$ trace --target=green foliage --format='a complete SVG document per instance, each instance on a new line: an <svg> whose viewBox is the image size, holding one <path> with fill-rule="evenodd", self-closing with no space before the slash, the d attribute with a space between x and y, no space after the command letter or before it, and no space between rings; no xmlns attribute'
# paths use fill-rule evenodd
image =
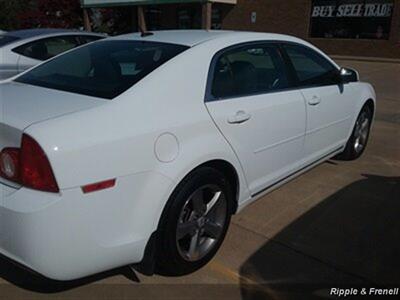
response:
<svg viewBox="0 0 400 300"><path fill-rule="evenodd" d="M78 28L82 26L82 10L80 4L80 0L56 0L58 1L50 0L31 0L33 4L30 9L25 9L25 11L18 15L21 28L33 28L37 27L48 28Z"/></svg>
<svg viewBox="0 0 400 300"><path fill-rule="evenodd" d="M19 29L20 25L18 15L22 12L32 7L32 2L28 0L0 0L0 29L8 31L9 30Z"/></svg>
<svg viewBox="0 0 400 300"><path fill-rule="evenodd" d="M58 28L78 28L82 26L82 10L80 6L80 0L7 0L0 0L0 29L5 31L27 28L45 27Z"/></svg>

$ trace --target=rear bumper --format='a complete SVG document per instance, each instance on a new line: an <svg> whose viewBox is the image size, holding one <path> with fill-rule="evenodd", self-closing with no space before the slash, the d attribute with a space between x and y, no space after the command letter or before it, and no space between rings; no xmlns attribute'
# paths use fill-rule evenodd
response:
<svg viewBox="0 0 400 300"><path fill-rule="evenodd" d="M49 278L60 280L70 280L75 279L132 263L137 263L142 260L146 244L152 233L156 229L167 192L171 187L171 181L159 174L147 172L117 179L117 184L114 188L89 194L83 194L80 188L65 190L58 194L45 193L22 188L17 190L0 183L0 253L13 260Z"/></svg>

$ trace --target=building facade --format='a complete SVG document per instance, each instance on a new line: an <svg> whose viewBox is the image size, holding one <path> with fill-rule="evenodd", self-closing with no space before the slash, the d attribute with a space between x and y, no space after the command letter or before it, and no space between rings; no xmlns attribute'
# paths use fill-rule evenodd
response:
<svg viewBox="0 0 400 300"><path fill-rule="evenodd" d="M209 20L209 28L216 29L255 31L282 33L297 36L309 41L332 55L358 56L392 58L400 58L400 0L236 0L222 0L218 1L204 0L135 0L108 1L104 0L83 0L83 6L90 7L125 5L130 6L133 12L137 10L138 5L142 6L148 30L204 28ZM136 13L132 13L132 30L137 30Z"/></svg>

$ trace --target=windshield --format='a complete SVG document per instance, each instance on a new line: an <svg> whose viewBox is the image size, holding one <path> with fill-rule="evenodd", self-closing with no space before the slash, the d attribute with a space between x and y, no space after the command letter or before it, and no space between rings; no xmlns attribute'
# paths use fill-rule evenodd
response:
<svg viewBox="0 0 400 300"><path fill-rule="evenodd" d="M19 40L19 38L17 37L12 36L8 35L1 35L0 33L0 47L2 47L13 42L17 40Z"/></svg>
<svg viewBox="0 0 400 300"><path fill-rule="evenodd" d="M14 81L38 86L108 99L112 99L121 94L163 64L189 47L179 45L155 42L135 41L122 41L114 40L93 43L74 50L43 64L18 78Z"/></svg>

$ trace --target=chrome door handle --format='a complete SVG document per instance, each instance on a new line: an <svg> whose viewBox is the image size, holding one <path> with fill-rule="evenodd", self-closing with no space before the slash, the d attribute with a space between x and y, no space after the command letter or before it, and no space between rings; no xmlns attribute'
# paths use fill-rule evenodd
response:
<svg viewBox="0 0 400 300"><path fill-rule="evenodd" d="M313 106L318 105L321 101L321 97L317 96L313 96L312 98L308 100L308 104Z"/></svg>
<svg viewBox="0 0 400 300"><path fill-rule="evenodd" d="M238 111L235 115L228 118L228 123L233 124L239 124L243 123L247 121L251 118L251 115L247 113L244 111Z"/></svg>

